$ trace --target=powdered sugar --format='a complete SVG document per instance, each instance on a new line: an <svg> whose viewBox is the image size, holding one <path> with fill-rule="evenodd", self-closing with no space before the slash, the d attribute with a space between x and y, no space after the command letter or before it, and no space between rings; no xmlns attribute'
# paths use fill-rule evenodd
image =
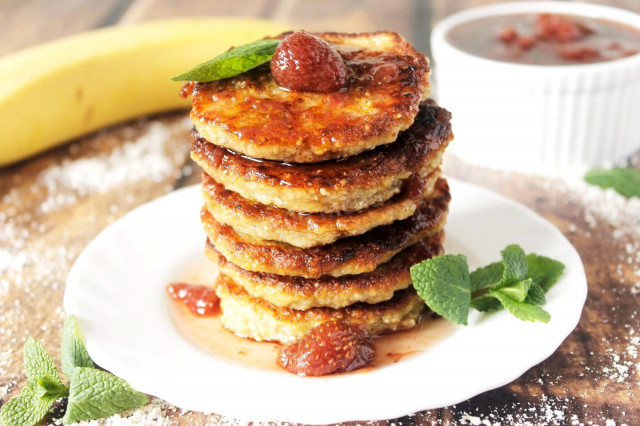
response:
<svg viewBox="0 0 640 426"><path fill-rule="evenodd" d="M565 204L572 204L581 206L584 210L584 220L591 228L595 228L602 221L615 228L611 236L617 239L630 235L640 236L640 198L635 197L627 198L619 194L612 189L604 189L588 184L584 181L575 179L566 181L561 181L553 179L541 179L543 186L550 190L553 189L561 192L564 197ZM629 254L637 253L639 241L625 243L624 250Z"/></svg>
<svg viewBox="0 0 640 426"><path fill-rule="evenodd" d="M488 419L485 418L483 419L477 416L473 416L468 414L464 414L460 419L460 423L464 425L475 425L498 426L502 424L499 422L494 423Z"/></svg>
<svg viewBox="0 0 640 426"><path fill-rule="evenodd" d="M176 408L158 399L153 399L149 404L139 409L127 411L104 419L78 422L72 424L79 426L115 426L138 425L147 425L168 426L177 424L177 422L169 419L167 415L177 412ZM62 424L60 420L54 422L57 426Z"/></svg>
<svg viewBox="0 0 640 426"><path fill-rule="evenodd" d="M622 361L621 355L617 354L612 348L609 348L604 351L610 357L610 366L606 366L601 370L605 377L617 383L623 383L629 376L629 368L631 364L626 362Z"/></svg>
<svg viewBox="0 0 640 426"><path fill-rule="evenodd" d="M171 137L171 130L160 123L152 123L144 134L116 148L108 155L92 158L85 158L73 160L66 160L61 164L50 168L39 174L38 181L47 187L49 194L47 198L40 206L40 211L46 213L64 205L73 204L80 197L99 192L105 192L127 183L148 180L159 182L175 172L174 163L165 152L165 141ZM189 126L190 122L184 121L185 128Z"/></svg>

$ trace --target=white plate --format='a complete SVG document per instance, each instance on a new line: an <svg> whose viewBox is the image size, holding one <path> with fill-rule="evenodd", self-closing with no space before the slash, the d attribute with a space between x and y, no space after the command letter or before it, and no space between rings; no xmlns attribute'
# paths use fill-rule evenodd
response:
<svg viewBox="0 0 640 426"><path fill-rule="evenodd" d="M503 311L490 315L471 314L468 327L456 327L451 335L426 351L397 363L362 374L350 374L317 378L301 378L288 373L246 368L217 358L194 345L177 331L170 319L164 287L196 259L203 257L204 236L199 219L201 201L199 187L192 187L177 191L138 208L104 230L82 253L68 276L64 305L66 312L77 316L90 354L97 364L130 382L134 388L189 410L217 413L245 420L273 420L314 423L395 418L418 411L451 405L510 382L552 354L577 324L588 291L581 257L557 229L529 209L485 189L450 179L453 200L447 227L447 252L467 254L471 268L497 260L501 249L511 243L518 243L526 250L557 259L566 264L566 272L548 294L546 308L552 317L548 324L521 322Z"/></svg>

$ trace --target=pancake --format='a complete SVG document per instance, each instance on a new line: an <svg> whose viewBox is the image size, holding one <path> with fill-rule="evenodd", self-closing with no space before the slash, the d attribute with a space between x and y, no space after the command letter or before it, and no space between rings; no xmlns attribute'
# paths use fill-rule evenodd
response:
<svg viewBox="0 0 640 426"><path fill-rule="evenodd" d="M405 181L404 189L386 202L354 213L299 213L250 201L231 191L227 190L206 174L203 174L203 195L206 207L216 221L234 228L237 232L261 239L283 242L298 247L305 248L332 243L341 238L362 234L376 227L385 225L411 216L420 205L423 198L430 196L441 171L438 168L425 179L415 174Z"/></svg>
<svg viewBox="0 0 640 426"><path fill-rule="evenodd" d="M318 278L325 275L338 276L370 272L389 260L398 252L423 239L437 234L444 227L450 196L446 180L440 178L437 183L434 197L424 200L422 206L409 218L376 228L364 234L341 239L331 244L308 248L301 248L282 243L258 239L237 232L230 226L221 224L215 220L205 207L201 212L201 217L207 236L216 249L229 261L244 269L251 271L309 278Z"/></svg>
<svg viewBox="0 0 640 426"><path fill-rule="evenodd" d="M281 89L273 78L268 64L231 78L205 83L199 83L194 86L191 117L198 131L206 140L248 156L279 161L308 163L347 157L396 140L399 132L406 129L413 123L420 101L428 99L430 70L427 58L416 50L398 34L390 32L358 34L315 33L330 43L344 59L349 75L348 87L344 90L330 93L320 93Z"/></svg>
<svg viewBox="0 0 640 426"><path fill-rule="evenodd" d="M292 164L248 158L210 143L197 135L192 145L191 157L202 167L206 173L227 189L240 194L243 198L272 206L303 213L325 213L358 211L387 200L402 190L404 180L416 172L425 177L440 166L444 150L452 138L450 120L451 114L430 100L420 106L420 111L413 126L400 134L396 142L347 159L313 164Z"/></svg>
<svg viewBox="0 0 640 426"><path fill-rule="evenodd" d="M221 273L216 284L216 293L220 299L221 319L223 326L238 336L252 338L257 341L275 341L287 344L295 341L307 334L313 327L330 320L340 320L365 327L374 336L389 332L403 330L414 327L425 307L424 303L412 287L395 293L393 298L385 302L376 304L357 303L341 309L323 308L314 308L302 311L274 306L262 299L252 297L239 285Z"/></svg>
<svg viewBox="0 0 640 426"><path fill-rule="evenodd" d="M220 272L231 278L236 284L244 288L252 297L261 298L275 306L301 310L319 307L341 308L358 302L377 303L391 299L396 291L409 287L412 282L409 271L410 267L426 259L442 254L444 233L440 232L430 239L421 241L400 252L388 262L381 265L370 273L337 277L326 276L318 279L309 279L246 271L229 262L208 241L205 252L208 258L218 265Z"/></svg>

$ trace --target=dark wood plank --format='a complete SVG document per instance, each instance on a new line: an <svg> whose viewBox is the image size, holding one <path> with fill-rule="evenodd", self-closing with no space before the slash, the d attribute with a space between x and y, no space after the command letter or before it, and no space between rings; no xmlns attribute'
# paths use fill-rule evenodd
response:
<svg viewBox="0 0 640 426"><path fill-rule="evenodd" d="M355 32L372 31L386 29L403 33L411 29L412 15L414 4L409 0L401 0L392 2L381 0L366 1L362 0L346 2L335 0L310 2L300 1L280 1L271 18L280 21L295 23L298 27L311 31L328 31Z"/></svg>
<svg viewBox="0 0 640 426"><path fill-rule="evenodd" d="M54 1L40 0L6 0L0 2L0 56L31 46L65 36L115 23L132 0L104 0L100 1L84 0L58 0Z"/></svg>
<svg viewBox="0 0 640 426"><path fill-rule="evenodd" d="M272 14L272 10L276 3L276 0L248 0L244 1L228 0L218 0L214 1L206 0L195 0L187 2L179 2L168 0L136 0L122 17L121 23L128 23L148 20L180 17L207 16L219 15L224 16L241 16L268 17Z"/></svg>
<svg viewBox="0 0 640 426"><path fill-rule="evenodd" d="M410 38L413 22L414 0L400 0L392 2L381 0L366 1L362 0L346 2L337 0L313 1L293 1L259 0L243 1L225 0L213 2L205 0L190 1L188 7L183 3L179 3L169 0L137 0L120 21L126 23L152 19L185 16L231 15L252 16L269 18L279 22L290 23L295 27L312 31L340 31L359 32L386 29L400 32Z"/></svg>

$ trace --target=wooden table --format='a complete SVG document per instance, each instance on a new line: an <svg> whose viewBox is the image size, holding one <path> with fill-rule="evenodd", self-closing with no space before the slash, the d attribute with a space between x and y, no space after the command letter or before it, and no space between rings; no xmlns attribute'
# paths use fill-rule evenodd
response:
<svg viewBox="0 0 640 426"><path fill-rule="evenodd" d="M184 185L197 182L200 175L187 160L189 127L184 111L129 123L84 138L0 171L0 401L4 402L23 387L22 348L29 334L44 343L58 362L61 325L64 319L62 300L67 272L83 248L105 227L136 206ZM392 422L464 424L640 424L640 404L634 402L640 380L640 360L637 354L640 343L640 254L640 208L602 191L574 187L561 180L512 174L472 167L450 157L446 162L449 175L483 185L529 206L555 224L576 247L585 263L590 293L579 325L554 355L510 384L452 407L419 413ZM94 28L157 18L196 15L255 15L292 23L296 27L312 30L358 31L390 28L404 34L419 48L426 51L430 24L456 10L487 1L359 1L221 0L214 2L202 0L181 3L164 0L107 0L99 2L74 0L6 0L0 3L0 55L43 41ZM135 412L130 422L196 424L221 422L219 416L185 412L156 400L149 408ZM638 0L603 2L640 11ZM145 145L139 137L154 131L161 144ZM154 165L142 170L142 164Z"/></svg>

